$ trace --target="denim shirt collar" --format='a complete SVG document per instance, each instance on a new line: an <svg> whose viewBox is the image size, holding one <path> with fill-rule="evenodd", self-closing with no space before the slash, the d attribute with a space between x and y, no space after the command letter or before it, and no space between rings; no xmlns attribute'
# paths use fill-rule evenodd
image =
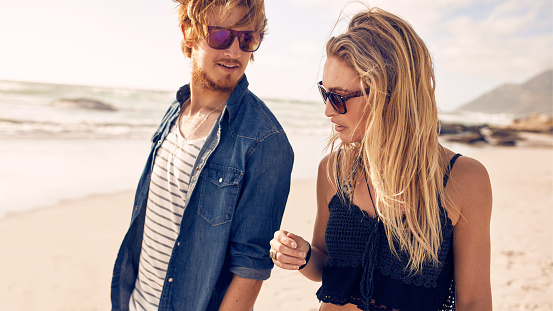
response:
<svg viewBox="0 0 553 311"><path fill-rule="evenodd" d="M199 176L199 172L201 172L209 157L213 151L219 144L221 127L221 122L228 111L229 121L233 119L232 118L238 110L243 98L248 91L248 86L249 84L245 75L245 73L231 94L225 105L221 114L218 118L207 137L203 147L198 156L199 161L194 164L193 169L194 174L192 174L189 186L189 190L186 196L186 201L188 202L196 186ZM173 118L175 118L179 115L183 104L191 97L190 82L180 88L177 93L175 105L178 105ZM164 139L168 131L167 129L163 138Z"/></svg>

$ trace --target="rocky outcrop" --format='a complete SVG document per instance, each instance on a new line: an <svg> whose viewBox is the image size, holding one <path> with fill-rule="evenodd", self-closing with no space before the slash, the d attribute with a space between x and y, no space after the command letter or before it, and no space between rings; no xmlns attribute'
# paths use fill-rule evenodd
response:
<svg viewBox="0 0 553 311"><path fill-rule="evenodd" d="M504 129L491 127L486 127L481 130L483 134L486 138L486 140L489 144L503 146L517 146L518 141L522 140L521 136L519 135L518 131L508 129Z"/></svg>
<svg viewBox="0 0 553 311"><path fill-rule="evenodd" d="M512 124L505 126L491 126L487 125L477 126L467 126L460 124L441 124L441 129L440 136L447 141L458 142L469 144L474 144L481 143L502 146L516 146L522 144L529 145L526 141L528 136L523 133L538 133L553 137L553 117L548 114L534 114L523 118L515 120Z"/></svg>
<svg viewBox="0 0 553 311"><path fill-rule="evenodd" d="M553 133L553 116L546 114L531 114L526 117L515 120L512 124L505 128L515 131L521 131L539 133Z"/></svg>
<svg viewBox="0 0 553 311"><path fill-rule="evenodd" d="M448 141L458 142L470 144L483 143L487 143L486 138L482 135L481 130L482 126L468 126L460 124L444 123L441 126L440 134Z"/></svg>
<svg viewBox="0 0 553 311"><path fill-rule="evenodd" d="M59 99L53 102L53 106L60 108L75 108L82 109L97 110L112 111L116 111L117 109L111 105L97 100L92 99L80 98L76 98L74 99Z"/></svg>

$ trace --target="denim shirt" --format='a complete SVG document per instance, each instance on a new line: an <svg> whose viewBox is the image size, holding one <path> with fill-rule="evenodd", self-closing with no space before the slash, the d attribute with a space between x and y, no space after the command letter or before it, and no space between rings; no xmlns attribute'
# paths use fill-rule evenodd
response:
<svg viewBox="0 0 553 311"><path fill-rule="evenodd" d="M293 152L285 133L274 116L261 100L248 90L248 83L245 75L230 96L223 111L209 134L193 168L187 198L187 205L184 212L178 236L171 255L160 299L159 310L179 310L194 311L217 310L234 274L247 279L265 280L269 278L273 263L269 257L270 241L275 231L279 229L290 188L290 179L293 161ZM182 105L190 96L190 85L185 85L177 92L177 100L170 106L152 140L152 148L137 188L130 227L122 243L115 263L111 288L112 310L128 310L128 303L137 276L150 178L156 153L179 114Z"/></svg>

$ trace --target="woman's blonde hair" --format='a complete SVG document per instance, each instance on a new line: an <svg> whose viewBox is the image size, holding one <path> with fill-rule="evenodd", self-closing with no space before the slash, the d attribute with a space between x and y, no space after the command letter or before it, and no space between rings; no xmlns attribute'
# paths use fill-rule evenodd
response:
<svg viewBox="0 0 553 311"><path fill-rule="evenodd" d="M186 38L181 41L181 48L185 56L191 57L192 48L189 45L189 43L194 43L205 38L207 34L207 25L208 27L207 17L209 10L218 7L222 8L221 15L237 7L242 7L246 8L246 14L232 27L238 27L248 25L254 25L254 30L265 33L267 24L264 5L264 0L172 0L179 3L178 8L178 12L179 26L184 28L186 32ZM250 60L254 58L252 53Z"/></svg>
<svg viewBox="0 0 553 311"><path fill-rule="evenodd" d="M342 185L354 185L352 170L358 162L359 172L368 175L376 191L376 211L385 228L390 248L397 254L398 249L409 254L408 270L414 273L420 272L424 262L439 263L438 254L442 239L438 197L445 199L443 179L445 173L443 148L438 144L438 117L434 93L435 87L433 66L431 56L425 44L408 23L396 16L378 8L371 8L352 17L345 33L331 38L326 45L326 57L339 59L357 72L360 78L360 89L370 88L363 113L366 117L356 126L365 127L364 136L360 142L338 144L338 136L335 132L329 142L332 151L341 150L343 152L333 152L334 161L328 163L339 163L328 169L330 179ZM353 198L353 187L345 187L347 195ZM340 176L340 181L330 176Z"/></svg>

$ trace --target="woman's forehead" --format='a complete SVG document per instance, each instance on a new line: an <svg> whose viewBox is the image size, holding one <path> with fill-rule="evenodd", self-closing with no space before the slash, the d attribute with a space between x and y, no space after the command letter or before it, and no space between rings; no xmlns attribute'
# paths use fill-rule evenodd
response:
<svg viewBox="0 0 553 311"><path fill-rule="evenodd" d="M324 66L323 75L323 85L329 90L355 91L359 88L360 80L358 73L344 62L339 59L335 57L329 57L326 61Z"/></svg>

